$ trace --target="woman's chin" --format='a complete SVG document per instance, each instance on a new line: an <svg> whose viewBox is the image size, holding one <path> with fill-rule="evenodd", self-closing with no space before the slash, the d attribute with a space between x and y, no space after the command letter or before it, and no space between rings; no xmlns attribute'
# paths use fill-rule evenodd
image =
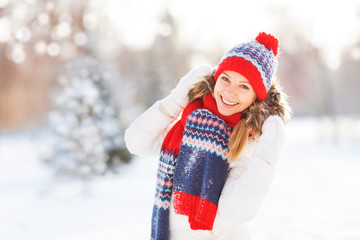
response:
<svg viewBox="0 0 360 240"><path fill-rule="evenodd" d="M233 111L226 110L222 109L218 109L219 113L224 116L230 116L234 114L236 113Z"/></svg>

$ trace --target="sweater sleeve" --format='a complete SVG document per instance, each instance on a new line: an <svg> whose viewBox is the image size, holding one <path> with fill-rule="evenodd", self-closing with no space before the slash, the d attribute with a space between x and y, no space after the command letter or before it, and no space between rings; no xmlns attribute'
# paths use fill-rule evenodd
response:
<svg viewBox="0 0 360 240"><path fill-rule="evenodd" d="M275 169L265 161L259 158L250 158L248 162L247 168L238 179L234 179L234 186L226 194L222 194L220 198L218 213L226 225L237 225L245 223L255 217L269 189L274 177Z"/></svg>
<svg viewBox="0 0 360 240"><path fill-rule="evenodd" d="M218 213L225 224L232 225L237 225L245 223L255 217L266 195L269 190L275 174L275 167L278 160L281 147L285 138L285 134L282 122L278 119L273 117L267 121L267 127L271 130L267 130L263 137L259 142L255 143L255 148L253 153L246 159L240 159L240 161L247 160L247 166L246 167L239 176L232 176L229 173L229 179L226 181L232 181L230 188L221 195L219 205ZM263 141L267 138L273 141Z"/></svg>
<svg viewBox="0 0 360 240"><path fill-rule="evenodd" d="M138 117L134 121L130 126L126 129L124 138L127 147L130 152L137 155L142 156L147 156L156 155L160 153L160 149L163 141L166 135L168 129L171 124L175 119L172 117L164 113L161 109L162 101L156 101L151 107Z"/></svg>

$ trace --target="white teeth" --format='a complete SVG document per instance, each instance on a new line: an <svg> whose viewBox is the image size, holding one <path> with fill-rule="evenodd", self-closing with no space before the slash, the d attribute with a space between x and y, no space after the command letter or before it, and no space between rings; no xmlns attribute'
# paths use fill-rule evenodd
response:
<svg viewBox="0 0 360 240"><path fill-rule="evenodd" d="M234 103L226 101L222 96L222 100L225 101L223 102L229 105L235 105L238 103Z"/></svg>

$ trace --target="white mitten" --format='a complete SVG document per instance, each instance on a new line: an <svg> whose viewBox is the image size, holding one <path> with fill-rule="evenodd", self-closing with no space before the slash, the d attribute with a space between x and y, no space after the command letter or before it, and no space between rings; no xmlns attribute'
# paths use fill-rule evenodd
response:
<svg viewBox="0 0 360 240"><path fill-rule="evenodd" d="M270 165L275 166L278 160L280 150L285 140L285 128L284 124L282 120L279 116L273 116L268 117L265 121L262 127L262 134L259 139L255 146L254 152L253 156L264 160L270 164Z"/></svg>
<svg viewBox="0 0 360 240"><path fill-rule="evenodd" d="M204 64L194 69L188 73L180 80L178 84L171 92L168 96L161 100L160 108L163 112L165 110L167 115L171 116L176 117L189 102L188 95L189 91L200 81L204 80L204 77L212 74L213 68L208 64Z"/></svg>

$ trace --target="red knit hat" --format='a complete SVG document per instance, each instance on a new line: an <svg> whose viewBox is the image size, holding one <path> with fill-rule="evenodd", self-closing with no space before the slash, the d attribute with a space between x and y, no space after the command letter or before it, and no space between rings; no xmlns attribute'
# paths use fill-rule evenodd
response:
<svg viewBox="0 0 360 240"><path fill-rule="evenodd" d="M278 39L272 35L260 32L254 41L237 45L233 48L227 51L221 61L214 75L215 81L222 72L228 70L237 72L247 78L254 90L259 100L264 101L271 86L271 80L276 71L278 62L276 57L278 53L279 43Z"/></svg>

